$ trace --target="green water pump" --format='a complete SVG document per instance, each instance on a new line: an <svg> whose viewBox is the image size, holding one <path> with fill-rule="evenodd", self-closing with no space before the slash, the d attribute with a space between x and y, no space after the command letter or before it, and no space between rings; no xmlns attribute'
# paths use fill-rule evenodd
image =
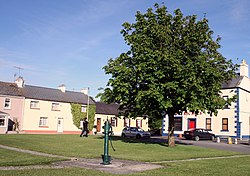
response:
<svg viewBox="0 0 250 176"><path fill-rule="evenodd" d="M104 127L104 155L102 155L102 157L103 163L101 164L108 165L112 163L110 163L111 159L111 156L109 156L109 140L111 145L111 146L114 151L115 151L115 150L112 144L111 137L112 133L113 133L111 124L109 123L108 119L107 119L104 124L103 129Z"/></svg>

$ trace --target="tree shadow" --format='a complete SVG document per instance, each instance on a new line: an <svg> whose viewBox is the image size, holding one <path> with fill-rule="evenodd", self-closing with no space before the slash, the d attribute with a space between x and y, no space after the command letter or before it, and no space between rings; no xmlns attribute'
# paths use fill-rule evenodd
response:
<svg viewBox="0 0 250 176"><path fill-rule="evenodd" d="M163 146L167 146L167 144L168 140L165 138L160 137L162 136L157 137L159 136L155 136L152 138L143 138L139 139L126 137L116 136L111 136L111 140L114 141L120 141L126 143L136 143L151 144L155 144ZM193 145L193 144L185 142L183 142L180 140L176 140L175 143L179 145ZM104 139L104 136L100 136L97 138L101 139Z"/></svg>

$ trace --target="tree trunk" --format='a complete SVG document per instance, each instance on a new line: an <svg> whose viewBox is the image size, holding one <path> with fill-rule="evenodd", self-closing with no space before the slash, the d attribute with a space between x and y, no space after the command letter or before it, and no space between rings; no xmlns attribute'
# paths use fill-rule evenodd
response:
<svg viewBox="0 0 250 176"><path fill-rule="evenodd" d="M175 143L174 132L174 113L170 112L171 113L168 113L169 124L168 133L168 147L175 147Z"/></svg>

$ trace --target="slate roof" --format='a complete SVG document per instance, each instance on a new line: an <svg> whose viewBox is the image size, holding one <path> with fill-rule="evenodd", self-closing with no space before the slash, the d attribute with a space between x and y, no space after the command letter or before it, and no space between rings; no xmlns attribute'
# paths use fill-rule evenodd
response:
<svg viewBox="0 0 250 176"><path fill-rule="evenodd" d="M101 102L96 102L96 114L100 114L111 115L118 115L119 113L119 109L118 111L119 105L117 104L108 104Z"/></svg>
<svg viewBox="0 0 250 176"><path fill-rule="evenodd" d="M66 91L65 93L58 89L56 89L41 87L36 86L26 85L22 88L18 88L17 84L15 83L4 82L0 82L0 95L14 96L18 96L32 99L43 100L58 102L75 103L84 104L88 104L88 97L86 94L79 92L70 91ZM90 97L89 102L91 104L95 104L93 100Z"/></svg>
<svg viewBox="0 0 250 176"><path fill-rule="evenodd" d="M88 96L85 94L80 92L68 91L62 92L61 90L57 89L48 88L35 86L27 85L25 85L24 88L20 88L22 89L23 96L26 98L51 101L59 102L76 103L83 104L87 104L88 102ZM90 97L89 102L91 104L95 104L93 100Z"/></svg>
<svg viewBox="0 0 250 176"><path fill-rule="evenodd" d="M232 88L239 87L240 84L243 78L243 76L239 76L237 77L232 79L228 81L223 83L222 85L222 89Z"/></svg>
<svg viewBox="0 0 250 176"><path fill-rule="evenodd" d="M22 92L21 91L18 87L16 83L0 82L0 95L4 95L15 96L22 96Z"/></svg>

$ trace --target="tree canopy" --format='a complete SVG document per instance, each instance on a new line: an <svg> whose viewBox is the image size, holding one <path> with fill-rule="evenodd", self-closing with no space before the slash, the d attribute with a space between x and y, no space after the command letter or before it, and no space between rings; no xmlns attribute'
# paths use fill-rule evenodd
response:
<svg viewBox="0 0 250 176"><path fill-rule="evenodd" d="M154 8L149 8L146 13L137 12L135 23L124 22L121 33L126 43L129 47L128 51L121 53L116 59L110 59L104 69L106 74L110 74L111 76L104 91L103 96L106 102L115 102L121 104L120 108L125 112L126 116L133 117L140 115L146 115L149 117L162 117L161 113L165 112L169 117L169 136L173 135L174 125L174 114L180 112L189 110L195 112L207 110L212 113L216 113L217 109L221 109L226 103L230 103L233 99L224 100L220 95L221 86L223 82L232 79L236 74L237 65L234 65L231 60L227 60L219 51L221 37L213 38L213 33L208 24L208 19L204 17L198 20L196 15L188 16L184 16L180 9L175 10L173 14L169 13L166 7L155 4Z"/></svg>

